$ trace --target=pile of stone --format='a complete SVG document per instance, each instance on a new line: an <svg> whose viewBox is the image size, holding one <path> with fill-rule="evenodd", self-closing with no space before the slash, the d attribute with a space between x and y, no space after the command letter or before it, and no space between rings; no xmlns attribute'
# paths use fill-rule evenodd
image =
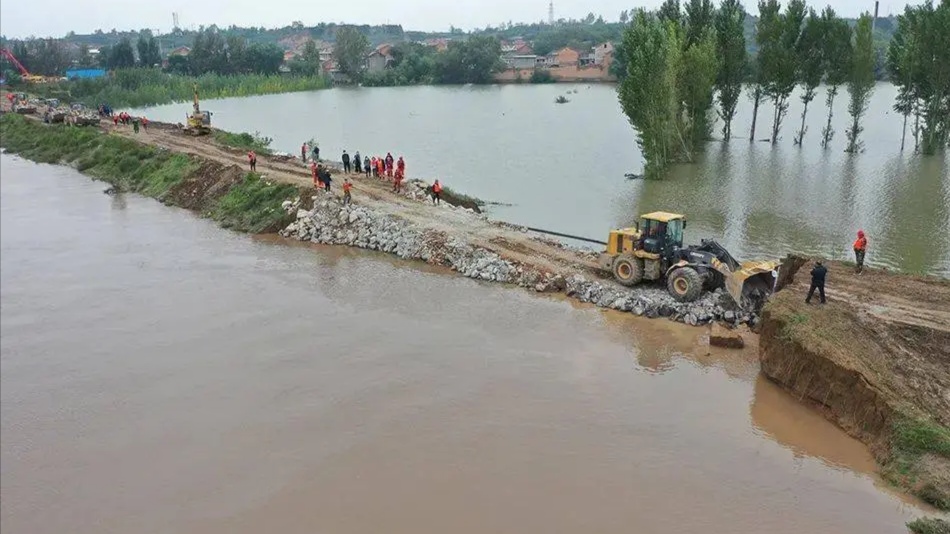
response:
<svg viewBox="0 0 950 534"><path fill-rule="evenodd" d="M733 324L747 323L753 326L757 318L736 308L731 298L720 290L705 294L699 300L688 303L677 302L663 288L652 286L625 288L610 282L591 280L578 273L553 273L508 260L489 250L475 246L436 230L423 228L397 217L376 212L363 206L344 205L334 197L317 195L311 211L300 209L300 200L284 202L283 208L289 213L296 213L296 220L279 233L285 237L322 244L342 245L391 253L405 259L413 259L446 266L469 278L513 284L539 292L564 292L569 296L601 307L653 318L661 317L691 325L700 325L719 320Z"/></svg>

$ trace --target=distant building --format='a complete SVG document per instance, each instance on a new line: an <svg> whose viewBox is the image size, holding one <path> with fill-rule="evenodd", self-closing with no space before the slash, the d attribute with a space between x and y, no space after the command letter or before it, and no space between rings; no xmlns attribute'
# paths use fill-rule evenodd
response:
<svg viewBox="0 0 950 534"><path fill-rule="evenodd" d="M613 44L609 42L606 42L593 47L593 64L600 66L609 63L614 52L614 48Z"/></svg>
<svg viewBox="0 0 950 534"><path fill-rule="evenodd" d="M366 60L366 68L368 72L380 72L384 70L392 63L393 59L391 53L392 49L392 45L388 44L382 44L367 55Z"/></svg>
<svg viewBox="0 0 950 534"><path fill-rule="evenodd" d="M580 53L572 48L566 47L551 53L546 56L546 65L552 67L565 67L578 66L580 61Z"/></svg>
<svg viewBox="0 0 950 534"><path fill-rule="evenodd" d="M334 49L333 45L325 45L319 49L319 58L321 62L329 61L333 59Z"/></svg>
<svg viewBox="0 0 950 534"><path fill-rule="evenodd" d="M537 65L538 56L531 54L529 55L507 55L502 58L508 68L517 69L527 69L536 67Z"/></svg>
<svg viewBox="0 0 950 534"><path fill-rule="evenodd" d="M289 62L296 58L298 55L295 51L289 50L291 51L285 51L283 57L284 63Z"/></svg>
<svg viewBox="0 0 950 534"><path fill-rule="evenodd" d="M174 56L189 56L191 49L187 46L181 46L171 50L168 54L169 57Z"/></svg>

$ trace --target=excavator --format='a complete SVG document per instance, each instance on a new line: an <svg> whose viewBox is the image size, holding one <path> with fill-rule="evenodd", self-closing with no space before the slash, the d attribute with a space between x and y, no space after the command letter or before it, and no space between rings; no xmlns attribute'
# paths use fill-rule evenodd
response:
<svg viewBox="0 0 950 534"><path fill-rule="evenodd" d="M610 232L605 251L598 257L598 266L612 273L617 282L626 286L633 286L645 280L665 280L668 291L677 301L686 302L698 299L704 289L724 288L742 309L758 312L776 288L782 262L777 260L738 262L722 245L711 239L703 239L699 245L683 246L683 235L687 225L686 217L681 214L659 211L641 215L635 227L618 229Z"/></svg>
<svg viewBox="0 0 950 534"><path fill-rule="evenodd" d="M0 48L0 56L8 60L17 70L24 81L31 83L43 83L49 80L46 77L32 74L26 69L8 49L4 48Z"/></svg>
<svg viewBox="0 0 950 534"><path fill-rule="evenodd" d="M199 103L199 95L197 83L194 86L193 109L192 113L187 116L187 124L183 130L192 135L197 136L209 134L211 131L210 125L212 112L208 111L201 111Z"/></svg>

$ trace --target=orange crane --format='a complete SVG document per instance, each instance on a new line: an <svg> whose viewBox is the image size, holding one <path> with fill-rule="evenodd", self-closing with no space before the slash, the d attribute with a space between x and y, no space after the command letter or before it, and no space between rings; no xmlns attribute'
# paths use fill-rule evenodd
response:
<svg viewBox="0 0 950 534"><path fill-rule="evenodd" d="M0 56L4 57L14 65L23 79L28 82L36 83L37 82L43 82L47 80L43 76L33 75L26 69L8 49L4 48L0 48Z"/></svg>

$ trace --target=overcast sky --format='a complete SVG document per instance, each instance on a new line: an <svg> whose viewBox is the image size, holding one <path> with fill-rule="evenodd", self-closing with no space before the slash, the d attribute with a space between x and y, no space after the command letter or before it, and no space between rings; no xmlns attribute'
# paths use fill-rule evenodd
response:
<svg viewBox="0 0 950 534"><path fill-rule="evenodd" d="M168 32L172 26L172 12L178 12L182 28L202 25L282 27L297 19L309 26L322 22L339 22L377 24L385 23L402 24L404 29L433 31L446 30L452 25L468 30L509 21L528 23L547 19L548 0L358 0L306 2L299 0L1 0L0 5L0 33L8 37L47 36L61 37L71 30L77 33L90 33L97 29L105 31L150 28ZM591 11L615 22L621 10L636 7L656 7L663 0L644 0L640 3L630 0L555 0L555 18L581 18ZM873 0L824 0L820 5L830 4L840 15L857 16L861 11L873 11ZM880 9L881 16L900 11L906 3L884 0ZM754 0L744 0L748 10L755 11Z"/></svg>

